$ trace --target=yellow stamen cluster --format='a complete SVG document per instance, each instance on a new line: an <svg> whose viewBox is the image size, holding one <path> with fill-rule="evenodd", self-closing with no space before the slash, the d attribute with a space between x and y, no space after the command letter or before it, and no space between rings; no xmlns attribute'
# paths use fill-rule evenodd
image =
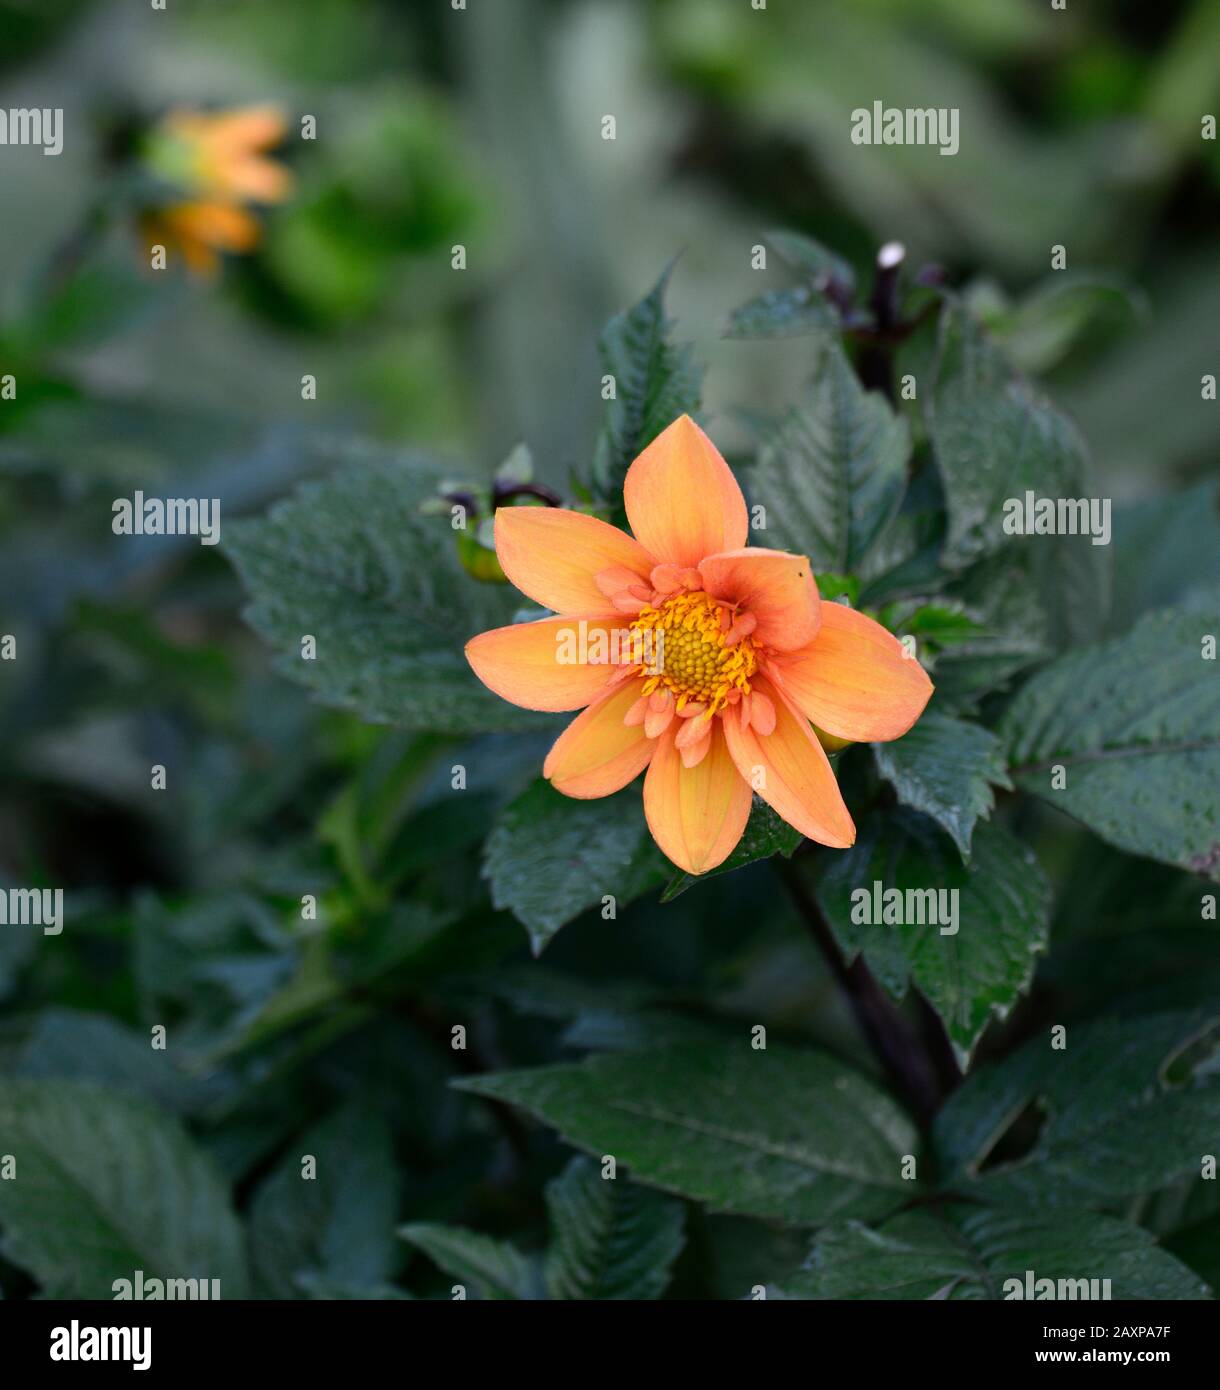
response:
<svg viewBox="0 0 1220 1390"><path fill-rule="evenodd" d="M729 625L726 610L705 592L685 592L663 600L655 607L644 607L631 625L635 631L658 633L656 666L640 666L638 673L649 677L642 690L645 695L666 687L674 696L679 712L691 701L707 705L703 716L709 718L723 709L733 691L748 694L757 663L753 642L747 637L728 647L725 642Z"/></svg>

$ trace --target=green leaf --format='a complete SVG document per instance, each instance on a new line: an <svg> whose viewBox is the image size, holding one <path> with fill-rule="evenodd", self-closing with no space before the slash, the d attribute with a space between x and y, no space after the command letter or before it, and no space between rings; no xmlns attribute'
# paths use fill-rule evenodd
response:
<svg viewBox="0 0 1220 1390"><path fill-rule="evenodd" d="M860 581L854 576L836 574L824 571L814 575L820 599L825 602L834 601L841 597L846 596L849 606L859 607Z"/></svg>
<svg viewBox="0 0 1220 1390"><path fill-rule="evenodd" d="M1001 740L987 728L935 711L925 713L909 733L893 742L873 746L879 772L893 785L901 802L927 814L951 835L964 860L969 860L975 822L989 817L994 806L993 783L1010 790Z"/></svg>
<svg viewBox="0 0 1220 1390"><path fill-rule="evenodd" d="M875 816L863 826L852 850L831 857L817 887L818 899L838 939L851 957L862 952L870 968L892 995L903 997L912 979L940 1015L960 1059L967 1060L993 1013L1003 1018L1032 979L1035 954L1045 947L1050 896L1049 886L1031 853L1005 831L984 821L975 829L971 862L965 866L928 820L907 813L885 818ZM875 885L903 894L905 926L876 920ZM956 895L956 931L941 933L952 910L952 893ZM936 922L932 922L931 903L937 904Z"/></svg>
<svg viewBox="0 0 1220 1390"><path fill-rule="evenodd" d="M761 451L752 476L752 496L767 507L767 536L769 545L807 555L816 571L853 572L896 515L904 490L911 443L906 422L895 414L881 395L865 390L837 342L822 344L809 400L790 411Z"/></svg>
<svg viewBox="0 0 1220 1390"><path fill-rule="evenodd" d="M883 624L898 635L914 635L921 645L931 645L933 650L958 644L985 635L986 629L965 612L962 605L947 600L938 603L911 605L891 605L897 612L883 611L879 618Z"/></svg>
<svg viewBox="0 0 1220 1390"><path fill-rule="evenodd" d="M975 564L953 583L946 597L965 604L965 610L983 626L983 632L954 642L936 654L934 677L938 706L971 707L986 693L1006 685L1018 673L1050 652L1047 618L1033 592L1023 566L1011 548Z"/></svg>
<svg viewBox="0 0 1220 1390"><path fill-rule="evenodd" d="M812 287L804 285L768 291L734 310L728 315L723 332L723 337L735 339L784 338L831 333L838 327L838 315L830 304Z"/></svg>
<svg viewBox="0 0 1220 1390"><path fill-rule="evenodd" d="M695 361L689 344L673 344L669 339L671 324L665 313L664 296L672 269L672 261L648 295L607 322L597 344L604 373L615 378L615 397L606 402L602 432L598 441L593 470L599 494L618 504L627 468L643 449L677 417L698 411L703 370Z"/></svg>
<svg viewBox="0 0 1220 1390"><path fill-rule="evenodd" d="M778 854L789 858L801 842L802 835L779 816L770 806L755 795L748 821L740 841L731 853L716 869L698 876L680 871L671 878L661 897L663 903L670 902L691 888L717 875Z"/></svg>
<svg viewBox="0 0 1220 1390"><path fill-rule="evenodd" d="M302 1292L311 1300L326 1301L412 1301L415 1295L390 1284L358 1285L336 1282L325 1277L307 1273L300 1275L297 1281Z"/></svg>
<svg viewBox="0 0 1220 1390"><path fill-rule="evenodd" d="M185 1110L191 1089L186 1076L175 1067L167 1050L155 1050L147 1033L142 1036L109 1016L55 1007L42 1010L20 1053L14 1071L24 1077L87 1081L126 1092L170 1110Z"/></svg>
<svg viewBox="0 0 1220 1390"><path fill-rule="evenodd" d="M534 954L540 954L560 927L610 894L621 904L663 881L666 863L648 835L638 789L629 788L614 796L593 800L571 799L556 791L541 778L502 812L485 845L484 875L490 882L494 906L511 910L528 929Z"/></svg>
<svg viewBox="0 0 1220 1390"><path fill-rule="evenodd" d="M510 1243L462 1228L434 1223L414 1223L400 1228L399 1234L426 1255L446 1273L460 1282L471 1285L476 1297L492 1300L528 1300L542 1297L537 1271L529 1259Z"/></svg>
<svg viewBox="0 0 1220 1390"><path fill-rule="evenodd" d="M950 569L957 569L1014 541L1002 531L1005 500L1023 497L1028 489L1040 497L1078 496L1085 479L1085 447L1074 425L1014 374L1008 363L963 308L950 305L942 317L936 379L929 414L930 435L948 506L949 528L942 560ZM1088 537L1052 538L1074 541L1095 552ZM1026 537L1024 543L1049 541L1051 537Z"/></svg>
<svg viewBox="0 0 1220 1390"><path fill-rule="evenodd" d="M1023 371L1041 374L1057 364L1092 324L1105 319L1113 329L1148 311L1144 296L1120 277L1054 272L1037 286L1017 304L987 317L988 325L1004 345L1006 352Z"/></svg>
<svg viewBox="0 0 1220 1390"><path fill-rule="evenodd" d="M1001 1063L973 1073L937 1116L935 1136L945 1182L957 1191L991 1201L1106 1207L1199 1172L1200 1155L1212 1151L1220 1118L1220 1080L1209 1063L1216 1046L1217 1011L1202 1009L1105 1018L1066 1027L1065 1047L1056 1050L1049 1027ZM1041 1123L1032 1139L1021 1130L1033 1117Z"/></svg>
<svg viewBox="0 0 1220 1390"><path fill-rule="evenodd" d="M1017 1288L1005 1281L1016 1280L1024 1298L1027 1278L1073 1281L1059 1297L1091 1296L1080 1280L1109 1280L1109 1295L1099 1283L1098 1295L1121 1299L1206 1299L1208 1287L1137 1225L1090 1213L1016 1213L951 1205L943 1215L925 1210L900 1214L876 1231L851 1221L820 1232L803 1271L782 1282L781 1295L789 1298L905 1300L931 1299L976 1300L1018 1297Z"/></svg>
<svg viewBox="0 0 1220 1390"><path fill-rule="evenodd" d="M645 1051L597 1055L582 1062L463 1079L453 1084L477 1094L523 1107L574 1144L598 1156L611 1154L639 1181L704 1202L716 1210L813 1225L840 1216L876 1217L900 1205L914 1190L901 1176L902 1156L918 1152L918 1136L909 1118L872 1083L825 1053L773 1044L758 1051L745 1044L678 1044Z"/></svg>
<svg viewBox="0 0 1220 1390"><path fill-rule="evenodd" d="M367 721L442 732L465 732L526 727L537 718L498 699L482 686L466 663L462 646L474 633L509 623L517 598L507 586L474 582L460 567L448 518L420 516L417 504L438 482L426 464L412 458L354 462L327 479L309 482L261 518L226 524L223 546L253 598L245 618L275 650L279 669L330 705L355 712ZM316 658L302 657L302 638L316 638Z"/></svg>
<svg viewBox="0 0 1220 1390"><path fill-rule="evenodd" d="M621 1178L603 1179L599 1163L579 1155L545 1188L551 1227L551 1241L544 1269L549 1296L556 1299L658 1299L669 1283L673 1265L684 1245L682 1204Z"/></svg>
<svg viewBox="0 0 1220 1390"><path fill-rule="evenodd" d="M814 284L826 284L831 278L837 281L850 293L855 289L855 275L851 264L816 240L804 234L774 228L765 234L765 238L791 267L806 275Z"/></svg>
<svg viewBox="0 0 1220 1390"><path fill-rule="evenodd" d="M255 1193L251 1209L251 1256L256 1282L264 1296L283 1299L303 1298L309 1280L359 1287L380 1285L393 1275L397 1250L392 1233L400 1194L392 1139L384 1120L366 1103L356 1101L345 1106L298 1138L277 1168ZM301 1161L308 1155L315 1160L314 1177L304 1177Z"/></svg>
<svg viewBox="0 0 1220 1390"><path fill-rule="evenodd" d="M1113 547L1115 554L1114 598L1110 623L1114 633L1125 629L1147 611L1164 607L1195 608L1194 596L1220 590L1220 483L1210 480L1168 497L1146 498L1113 509Z"/></svg>
<svg viewBox="0 0 1220 1390"><path fill-rule="evenodd" d="M1146 615L1128 635L1063 657L1033 677L1018 693L1001 722L1015 782L1077 819L1116 846L1220 880L1220 677L1216 661L1203 659L1204 637L1220 634L1220 612L1167 612ZM1053 785L1055 766L1064 768L1063 787Z"/></svg>
<svg viewBox="0 0 1220 1390"><path fill-rule="evenodd" d="M6 1258L30 1272L50 1298L111 1299L115 1279L133 1280L138 1269L147 1278L220 1279L222 1298L245 1297L247 1278L241 1229L218 1171L175 1120L139 1101L85 1084L41 1079L0 1081L0 1149L16 1158L16 1178L0 1182L0 1218Z"/></svg>

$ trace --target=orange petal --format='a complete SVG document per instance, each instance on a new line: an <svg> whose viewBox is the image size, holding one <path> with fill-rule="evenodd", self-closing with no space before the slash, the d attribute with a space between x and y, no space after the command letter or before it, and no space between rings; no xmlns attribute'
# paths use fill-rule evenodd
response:
<svg viewBox="0 0 1220 1390"><path fill-rule="evenodd" d="M614 607L596 584L596 576L608 569L623 568L646 582L654 562L641 545L623 532L594 517L564 509L544 507L510 507L497 509L495 520L496 553L506 576L517 588L543 606L563 614L608 614Z"/></svg>
<svg viewBox="0 0 1220 1390"><path fill-rule="evenodd" d="M237 148L254 148L265 147L280 142L287 133L287 118L280 108L271 103L230 109L215 115L198 117L196 129L201 128L205 138L225 146Z"/></svg>
<svg viewBox="0 0 1220 1390"><path fill-rule="evenodd" d="M736 605L758 619L753 634L756 641L780 651L792 651L808 645L819 631L821 604L809 561L804 557L767 549L738 549L705 557L699 567L706 590L714 597Z"/></svg>
<svg viewBox="0 0 1220 1390"><path fill-rule="evenodd" d="M164 210L163 216L183 242L194 240L222 251L244 253L252 250L259 240L261 229L258 220L241 208L225 202L213 201L200 201L174 205Z"/></svg>
<svg viewBox="0 0 1220 1390"><path fill-rule="evenodd" d="M269 159L250 157L233 160L216 181L231 196L266 203L281 202L289 196L293 186L293 175L284 165Z"/></svg>
<svg viewBox="0 0 1220 1390"><path fill-rule="evenodd" d="M561 616L494 629L472 638L465 647L466 657L479 679L499 696L519 706L540 711L564 711L582 708L600 695L617 672L614 658L631 653L630 632L619 619Z"/></svg>
<svg viewBox="0 0 1220 1390"><path fill-rule="evenodd" d="M644 808L650 830L659 847L673 863L691 874L701 874L720 865L740 840L749 816L752 797L728 753L722 732L713 728L707 753L695 767L684 767L671 729L659 739L644 785Z"/></svg>
<svg viewBox="0 0 1220 1390"><path fill-rule="evenodd" d="M647 738L641 725L626 725L623 720L641 695L642 679L628 679L605 693L572 721L552 747L544 763L543 773L562 794L587 800L608 795L628 784L649 762L657 745L655 740Z"/></svg>
<svg viewBox="0 0 1220 1390"><path fill-rule="evenodd" d="M746 545L748 521L744 497L731 472L709 437L685 414L668 426L631 464L624 483L624 502L633 535L658 561L683 568L697 566L705 556Z"/></svg>
<svg viewBox="0 0 1220 1390"><path fill-rule="evenodd" d="M651 695L644 725L646 735L651 738L656 738L668 728L675 715L674 701L668 691L657 691Z"/></svg>
<svg viewBox="0 0 1220 1390"><path fill-rule="evenodd" d="M928 702L934 686L918 662L893 635L872 619L839 603L822 604L822 627L810 648L778 664L775 674L793 703L818 727L835 736L857 742L889 741L901 737L916 722Z"/></svg>
<svg viewBox="0 0 1220 1390"><path fill-rule="evenodd" d="M835 848L846 848L855 841L855 828L825 754L808 722L766 678L755 677L752 687L770 700L777 716L772 733L762 737L755 726L743 730L738 709L730 706L722 717L728 748L742 777L786 821L809 839ZM753 715L758 713L757 695L752 693Z"/></svg>
<svg viewBox="0 0 1220 1390"><path fill-rule="evenodd" d="M751 695L751 717L749 721L760 736L767 737L774 731L777 716L774 704L762 691L755 689Z"/></svg>

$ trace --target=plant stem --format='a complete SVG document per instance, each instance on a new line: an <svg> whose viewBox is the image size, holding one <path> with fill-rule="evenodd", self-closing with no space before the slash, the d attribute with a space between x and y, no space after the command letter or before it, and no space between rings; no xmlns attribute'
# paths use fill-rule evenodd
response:
<svg viewBox="0 0 1220 1390"><path fill-rule="evenodd" d="M835 978L846 995L858 1025L895 1088L923 1129L927 1129L939 1108L947 1088L925 1042L884 993L860 954L849 965L796 862L778 861L778 869L794 903Z"/></svg>

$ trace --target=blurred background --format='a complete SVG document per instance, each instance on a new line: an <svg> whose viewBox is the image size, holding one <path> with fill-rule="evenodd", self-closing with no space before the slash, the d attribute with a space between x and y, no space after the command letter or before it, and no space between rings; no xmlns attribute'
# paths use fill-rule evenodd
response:
<svg viewBox="0 0 1220 1390"><path fill-rule="evenodd" d="M587 1045L611 1028L609 978L637 975L678 993L697 984L853 1047L840 1005L780 901L753 910L742 938L743 874L610 932L570 927L546 960L590 981L587 996L530 973L523 929L488 904L474 862L487 819L444 812L438 743L323 710L273 671L266 651L240 623L241 588L223 556L189 538L112 536L110 501L132 495L220 497L224 520L259 511L302 479L340 465L357 437L433 455L453 479L484 482L519 442L530 446L538 479L561 492L589 463L602 411L596 337L609 316L643 296L677 252L667 304L707 370L706 423L729 455L746 447L748 411L779 411L809 375L811 339L740 343L720 336L731 308L790 279L780 263L752 270L751 252L773 226L808 232L850 260L866 280L880 243L901 239L912 267L936 263L1084 429L1104 496L1139 501L1215 477L1218 407L1200 402L1200 377L1220 369L1220 144L1201 140L1199 113L1220 109L1220 0L1121 0L1054 11L1042 0L736 0L424 0L172 0L164 13L132 0L0 0L0 108L64 108L63 154L0 147L0 375L16 376L16 399L0 402L0 632L16 635L21 660L0 670L0 877L68 889L68 948L51 952L15 932L0 937L0 1062L19 1073L101 1077L189 1117L245 1201L291 1135L352 1095L373 1094L412 1175L411 1212L486 1224L538 1220L536 1188L496 1184L504 1143L522 1163L538 1157L447 1089L446 1025L458 998L475 1022L471 1070L550 1057L556 1030L573 1027ZM288 194L254 208L259 237L207 274L149 270L146 218L165 206L154 136L167 113L270 105L285 113L286 136L268 155L292 171ZM886 105L960 107L961 152L849 144L851 110ZM1141 916L1118 852L1092 848L1073 870L1108 912ZM484 750L502 803L535 775L545 734ZM172 1087L147 1072L147 1025L178 1019L190 1073ZM333 939L325 962L301 936L292 907L304 890L322 894ZM369 1020L366 987L406 963L412 985ZM1089 999L1095 971L1067 951L1057 979ZM398 913L373 952L345 957L365 922ZM1170 874L1148 866L1139 882L1168 914ZM151 762L176 769L165 797L148 795ZM22 1275L0 1265L9 1293L29 1292ZM1050 271L1052 245L1067 247L1067 270Z"/></svg>

